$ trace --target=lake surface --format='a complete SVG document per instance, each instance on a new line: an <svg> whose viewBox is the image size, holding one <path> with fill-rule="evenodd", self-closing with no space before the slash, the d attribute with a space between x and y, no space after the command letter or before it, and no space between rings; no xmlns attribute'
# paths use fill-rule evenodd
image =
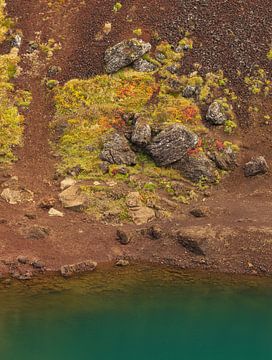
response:
<svg viewBox="0 0 272 360"><path fill-rule="evenodd" d="M79 279L65 280L59 279L41 280L28 283L13 283L9 286L0 286L0 359L7 360L79 360L83 359L98 360L184 360L205 359L214 360L267 360L272 359L272 280L243 279L182 273L172 269L128 268L105 272L97 272Z"/></svg>

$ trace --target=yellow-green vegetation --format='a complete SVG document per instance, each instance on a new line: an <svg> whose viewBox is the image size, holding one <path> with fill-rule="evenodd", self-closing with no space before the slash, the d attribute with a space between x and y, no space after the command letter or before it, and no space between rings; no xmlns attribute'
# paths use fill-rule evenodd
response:
<svg viewBox="0 0 272 360"><path fill-rule="evenodd" d="M272 48L268 51L267 56L268 60L272 61Z"/></svg>
<svg viewBox="0 0 272 360"><path fill-rule="evenodd" d="M14 48L7 54L0 56L0 130L0 164L8 164L16 159L13 152L14 147L22 144L23 126L24 117L19 112L19 107L25 107L29 106L31 99L30 93L22 90L16 91L12 82L12 79L19 75L20 70L18 64L20 59L18 55L18 49ZM5 41L5 35L8 29L9 24L11 23L9 19L7 21L5 15L5 1L0 1L0 34L1 41Z"/></svg>
<svg viewBox="0 0 272 360"><path fill-rule="evenodd" d="M123 5L121 4L123 3L117 2L116 2L113 8L113 11L116 12L120 11Z"/></svg>
<svg viewBox="0 0 272 360"><path fill-rule="evenodd" d="M244 80L249 90L252 94L256 95L260 94L261 95L267 96L271 94L272 88L272 82L268 72L265 70L259 67L257 67L254 72L252 76L246 76Z"/></svg>
<svg viewBox="0 0 272 360"><path fill-rule="evenodd" d="M8 31L13 23L11 19L10 18L6 16L5 10L5 6L6 6L5 0L0 0L0 43L1 43L5 40L7 31Z"/></svg>
<svg viewBox="0 0 272 360"><path fill-rule="evenodd" d="M133 30L133 34L135 34L137 36L141 36L142 34L142 29L140 28L135 29Z"/></svg>
<svg viewBox="0 0 272 360"><path fill-rule="evenodd" d="M139 191L145 204L152 204L157 208L163 208L162 199L169 197L177 203L187 203L198 195L195 191L204 188L205 178L200 186L184 179L179 171L171 168L158 167L146 153L138 148L136 152L137 160L135 166L119 165L103 165L100 156L105 140L111 132L128 133L132 130L133 114L139 114L144 121L149 124L155 133L172 124L182 124L199 135L199 143L188 155L196 156L200 153L204 154L208 151L223 150L227 145L208 136L209 131L202 122L201 108L204 103L210 104L214 98L222 104L228 118L224 130L230 134L236 125L231 102L235 101L234 94L227 86L228 82L223 73L209 74L205 77L200 76L197 72L187 75L172 74L166 67L179 63L184 55L183 50L176 51L169 43L163 42L156 48L156 52L163 55L155 58L151 55L145 55L144 59L157 65L157 70L150 73L137 72L131 69L124 69L113 75L101 75L85 80L74 79L61 86L54 84L56 115L51 124L53 134L57 140L53 145L57 155L61 158L57 171L62 175L71 174L84 182L84 190L90 198L90 207L87 211L97 218L109 221L114 214L115 221L130 221L130 216L126 204L126 195L132 191ZM188 86L196 89L194 96L188 97L183 96L183 91ZM192 48L192 43L187 36L177 46ZM218 172L218 178L223 174Z"/></svg>

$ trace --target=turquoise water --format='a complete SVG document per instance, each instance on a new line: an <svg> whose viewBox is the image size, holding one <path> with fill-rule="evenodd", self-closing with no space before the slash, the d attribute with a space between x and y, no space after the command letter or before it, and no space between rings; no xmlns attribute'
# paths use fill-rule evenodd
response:
<svg viewBox="0 0 272 360"><path fill-rule="evenodd" d="M234 279L211 276L207 277L177 272L173 270L143 269L119 269L109 273L98 273L79 279L68 280L51 279L50 282L43 280L38 283L15 284L0 288L0 360L67 360L74 359L107 360L122 359L139 360L191 360L198 359L231 360L272 359L272 284L270 280L257 281L253 279Z"/></svg>

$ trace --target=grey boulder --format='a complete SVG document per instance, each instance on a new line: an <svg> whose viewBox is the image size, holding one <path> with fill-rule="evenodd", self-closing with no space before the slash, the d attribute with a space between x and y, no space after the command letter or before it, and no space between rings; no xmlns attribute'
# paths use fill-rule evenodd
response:
<svg viewBox="0 0 272 360"><path fill-rule="evenodd" d="M244 173L246 177L256 176L256 175L260 174L264 174L268 172L269 168L267 163L264 157L262 156L258 156L260 157L252 158L249 162L245 164L244 169Z"/></svg>
<svg viewBox="0 0 272 360"><path fill-rule="evenodd" d="M111 47L106 50L104 59L105 63L105 69L107 73L114 73L123 68L131 64L136 60L140 58L151 49L151 44L138 39L128 39L130 40L125 40Z"/></svg>
<svg viewBox="0 0 272 360"><path fill-rule="evenodd" d="M153 138L152 143L148 145L147 150L158 166L167 166L172 164L180 160L187 154L188 150L193 149L196 145L198 141L198 136L194 133L187 129L183 126L179 124L175 124L169 126L155 137Z"/></svg>
<svg viewBox="0 0 272 360"><path fill-rule="evenodd" d="M131 149L129 143L123 135L119 135L118 133L114 133L105 141L103 149L100 156L102 160L107 162L111 164L125 165L132 166L136 164L136 157L135 153Z"/></svg>

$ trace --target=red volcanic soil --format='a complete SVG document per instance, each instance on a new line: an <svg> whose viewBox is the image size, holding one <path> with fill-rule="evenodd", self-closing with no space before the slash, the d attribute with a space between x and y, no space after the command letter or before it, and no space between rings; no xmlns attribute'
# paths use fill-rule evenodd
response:
<svg viewBox="0 0 272 360"><path fill-rule="evenodd" d="M22 62L22 75L17 81L17 86L31 90L33 97L32 105L26 113L26 125L24 145L18 152L19 160L10 170L0 173L0 183L6 180L7 175L18 176L21 185L34 192L36 202L25 205L9 205L0 199L0 271L6 272L18 265L13 263L19 255L41 260L48 269L58 270L61 265L75 263L89 259L102 263L114 263L117 257L126 257L134 261L142 261L177 265L184 268L199 268L214 271L261 274L272 273L272 228L271 224L272 208L272 197L271 174L246 180L241 166L254 155L264 155L272 165L272 125L266 125L249 116L246 110L250 101L242 81L237 76L237 70L241 71L242 76L252 72L256 64L271 72L271 64L266 57L272 37L272 5L270 0L167 0L126 0L118 14L112 11L115 1L106 0L68 1L53 1L50 7L47 0L7 0L8 14L16 19L16 27L23 31ZM47 211L42 210L38 205L45 198L57 198L60 182L54 178L56 160L52 153L48 142L50 135L48 125L54 114L52 100L41 84L48 67L41 65L37 74L33 76L27 71L30 67L29 59L25 57L27 43L35 38L35 33L40 31L43 41L53 38L62 43L62 49L55 54L51 63L62 68L58 78L62 83L72 78L83 78L103 73L103 55L107 47L131 36L135 28L143 29L143 39L152 41L152 34L159 33L162 38L174 43L178 41L183 30L190 31L195 44L192 52L183 61L184 72L192 70L193 63L201 63L203 72L222 69L241 98L240 107L236 109L239 119L240 129L236 136L241 146L240 167L210 191L209 197L204 197L196 203L184 207L184 211L175 222L167 221L160 223L166 235L160 240L151 240L141 234L135 225L123 226L136 234L128 246L121 246L116 239L116 227L96 222L84 214L65 211L64 218L49 218ZM199 257L187 252L170 234L173 229L193 229L205 237L205 257ZM49 236L38 240L28 239L24 234L33 224L50 228ZM196 219L189 214L190 209L204 203L212 211L208 218ZM97 34L102 31L105 22L112 22L112 32L98 41ZM259 106L271 112L271 97Z"/></svg>

